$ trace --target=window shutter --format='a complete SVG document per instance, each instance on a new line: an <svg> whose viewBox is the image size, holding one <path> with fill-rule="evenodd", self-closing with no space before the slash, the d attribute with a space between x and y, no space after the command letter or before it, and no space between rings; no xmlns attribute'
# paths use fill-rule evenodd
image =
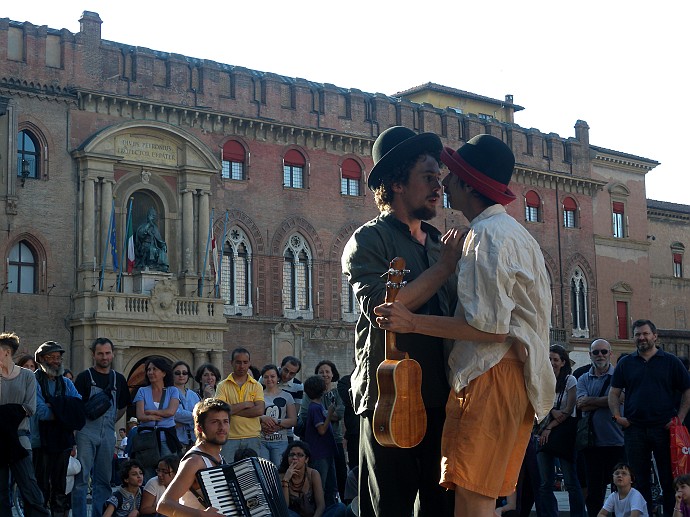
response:
<svg viewBox="0 0 690 517"><path fill-rule="evenodd" d="M359 165L355 160L351 159L346 159L343 163L341 168L342 172L342 178L347 179L360 180L361 176L361 169Z"/></svg>
<svg viewBox="0 0 690 517"><path fill-rule="evenodd" d="M285 155L283 159L285 165L301 167L304 167L306 163L305 159L301 153L293 149L288 151Z"/></svg>
<svg viewBox="0 0 690 517"><path fill-rule="evenodd" d="M533 191L530 191L526 193L525 197L526 203L528 207L539 208L541 203L540 204L540 199L537 193Z"/></svg>
<svg viewBox="0 0 690 517"><path fill-rule="evenodd" d="M618 214L624 214L624 203L620 202L614 202L613 201L612 206L613 213Z"/></svg>
<svg viewBox="0 0 690 517"><path fill-rule="evenodd" d="M245 162L245 150L243 146L237 141L232 140L225 143L223 147L223 160L232 162L243 163Z"/></svg>

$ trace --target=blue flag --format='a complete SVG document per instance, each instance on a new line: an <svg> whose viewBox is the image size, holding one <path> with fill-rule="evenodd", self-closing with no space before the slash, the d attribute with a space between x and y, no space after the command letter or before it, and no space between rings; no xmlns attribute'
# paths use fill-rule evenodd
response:
<svg viewBox="0 0 690 517"><path fill-rule="evenodd" d="M119 270L118 262L117 245L116 235L115 214L114 209L111 214L111 221L110 228L111 226L110 242L113 264L113 271L116 272Z"/></svg>

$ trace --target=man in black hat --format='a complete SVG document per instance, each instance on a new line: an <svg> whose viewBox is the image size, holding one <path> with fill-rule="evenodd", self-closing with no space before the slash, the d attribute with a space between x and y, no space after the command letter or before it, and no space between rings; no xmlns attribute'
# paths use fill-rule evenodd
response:
<svg viewBox="0 0 690 517"><path fill-rule="evenodd" d="M456 340L449 358L452 391L448 400L443 440L442 485L455 490L455 516L493 515L496 497L513 493L531 433L535 412L540 419L546 416L552 406L555 390L555 379L549 367L549 326L551 307L550 285L542 253L538 244L525 228L505 212L505 206L516 198L508 187L514 168L514 154L504 142L490 135L478 135L456 151L446 147L440 156L451 172L442 180L452 208L461 210L470 223L470 230L465 238L457 283L458 305L454 317L413 314L401 303L385 304L374 309L379 325L394 332L413 332Z"/></svg>
<svg viewBox="0 0 690 517"><path fill-rule="evenodd" d="M418 516L452 515L452 498L439 486L441 433L445 417L444 406L449 393L442 339L418 334L399 336L396 347L420 363L423 372L421 391L427 414L427 433L421 444L409 449L382 447L374 438L372 427L373 412L377 401L376 369L385 357L385 332L374 323L373 308L385 300L387 271L391 260L397 256L406 259L406 284L397 297L412 310L421 314L449 315L455 301L452 277L461 249L461 235L454 230L442 238L438 230L424 221L435 217L442 195L439 158L442 147L440 139L433 133L416 134L405 127L392 127L381 133L374 144L372 153L375 164L368 177L368 186L374 193L380 215L356 230L343 251L342 265L362 309L356 328L355 352L356 365L351 377L354 411L360 415L360 462L359 495L360 515L364 517L411 516L419 493Z"/></svg>
<svg viewBox="0 0 690 517"><path fill-rule="evenodd" d="M37 386L36 415L38 421L39 437L32 437L32 445L34 449L34 465L38 484L51 511L53 517L67 517L71 507L71 495L65 495L67 467L71 451L75 443L73 431L81 429L85 422L84 410L80 395L70 379L63 376L62 356L66 350L56 341L48 341L39 346L35 354L35 361L38 367L35 373Z"/></svg>

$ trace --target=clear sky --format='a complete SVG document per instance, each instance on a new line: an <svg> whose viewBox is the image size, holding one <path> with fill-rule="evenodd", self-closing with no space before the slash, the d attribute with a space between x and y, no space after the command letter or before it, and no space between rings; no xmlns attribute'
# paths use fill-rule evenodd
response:
<svg viewBox="0 0 690 517"><path fill-rule="evenodd" d="M574 135L574 123L580 118L590 125L590 144L659 161L660 165L646 176L648 198L690 205L686 189L690 186L685 145L689 146L690 86L687 55L690 50L690 31L687 27L690 9L684 2L598 1L563 2L539 0L509 1L427 0L423 1L353 0L346 2L299 0L171 1L35 0L31 2L3 2L0 16L78 33L80 16L84 10L97 11L103 21L102 34L104 39L340 86L389 95L429 81L498 99L512 93L515 103L526 108L516 114L516 124L566 138Z"/></svg>

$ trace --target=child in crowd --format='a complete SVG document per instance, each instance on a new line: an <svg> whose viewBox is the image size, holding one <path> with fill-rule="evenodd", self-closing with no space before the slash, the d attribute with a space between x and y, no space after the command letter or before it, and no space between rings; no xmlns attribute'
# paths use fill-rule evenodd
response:
<svg viewBox="0 0 690 517"><path fill-rule="evenodd" d="M676 501L673 514L674 517L681 516L686 517L690 517L690 474L683 474L675 479L673 484L675 491L675 495Z"/></svg>
<svg viewBox="0 0 690 517"><path fill-rule="evenodd" d="M120 477L122 481L122 486L117 488L109 499L105 502L102 517L138 517L141 504L142 492L141 487L144 479L143 468L139 462L135 460L127 460L122 465L120 469Z"/></svg>
<svg viewBox="0 0 690 517"><path fill-rule="evenodd" d="M617 491L610 494L599 513L597 517L606 517L613 511L617 517L648 517L647 504L640 492L631 486L634 481L634 474L631 470L630 466L624 463L619 463L614 467L613 478L613 482L616 487Z"/></svg>
<svg viewBox="0 0 690 517"><path fill-rule="evenodd" d="M322 404L322 397L326 389L325 380L320 376L311 376L304 383L304 393L310 400L306 419L305 440L310 446L311 450L310 466L319 472L323 484L326 507L337 501L337 485L335 467L335 456L337 452L337 447L332 427L330 422L335 410L335 404L331 404L327 411Z"/></svg>

